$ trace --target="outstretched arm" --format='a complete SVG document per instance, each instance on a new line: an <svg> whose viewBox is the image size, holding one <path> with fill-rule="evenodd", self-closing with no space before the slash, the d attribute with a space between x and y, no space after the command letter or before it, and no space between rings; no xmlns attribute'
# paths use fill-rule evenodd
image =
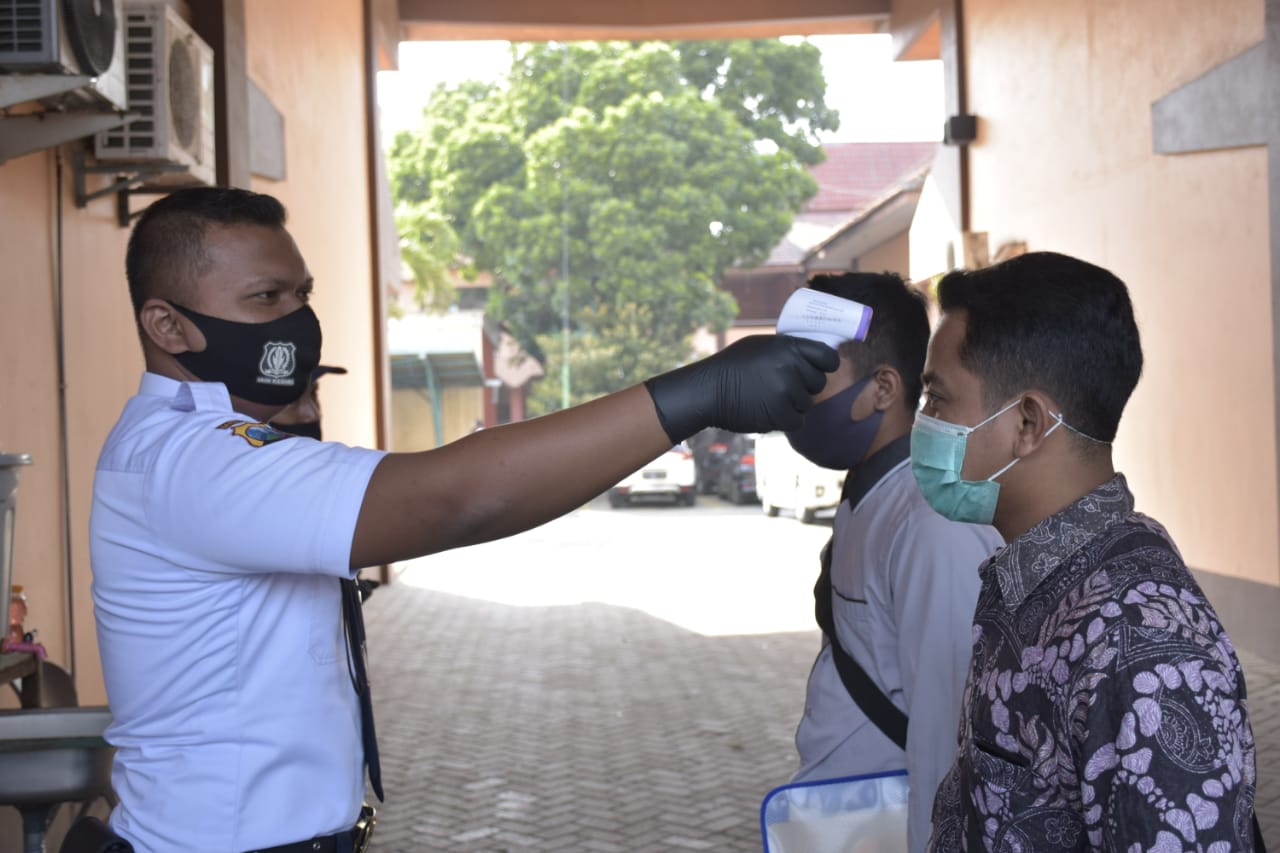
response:
<svg viewBox="0 0 1280 853"><path fill-rule="evenodd" d="M442 448L419 453L388 455L377 467L367 487L352 545L351 564L354 568L396 561L508 536L544 523L577 507L706 425L748 432L796 427L839 359L834 350L811 341L777 336L757 336L741 340L718 354L598 400L537 419L474 433Z"/></svg>

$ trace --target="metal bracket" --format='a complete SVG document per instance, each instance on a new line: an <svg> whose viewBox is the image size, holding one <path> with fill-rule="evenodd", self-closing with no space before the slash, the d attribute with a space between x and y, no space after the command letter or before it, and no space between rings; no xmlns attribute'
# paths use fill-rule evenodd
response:
<svg viewBox="0 0 1280 853"><path fill-rule="evenodd" d="M55 96L87 86L93 82L94 77L60 74L0 74L0 108L7 108L17 104Z"/></svg>
<svg viewBox="0 0 1280 853"><path fill-rule="evenodd" d="M49 148L119 126L140 116L136 114L126 114L110 112L74 112L46 111L41 112L0 118L0 163L13 158Z"/></svg>
<svg viewBox="0 0 1280 853"><path fill-rule="evenodd" d="M171 163L113 163L90 165L86 163L84 152L77 150L73 155L74 200L76 207L83 208L91 201L115 193L117 201L117 222L122 227L127 227L142 211L131 212L129 200L132 195L149 194L164 194L172 191L175 187L147 186L147 182L160 176L186 173L189 169L186 165ZM90 175L105 175L114 176L115 180L107 186L88 192L86 178Z"/></svg>

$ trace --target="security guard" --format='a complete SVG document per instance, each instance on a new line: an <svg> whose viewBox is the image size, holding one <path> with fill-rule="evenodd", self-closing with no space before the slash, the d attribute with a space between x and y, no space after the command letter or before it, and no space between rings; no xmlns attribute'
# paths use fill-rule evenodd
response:
<svg viewBox="0 0 1280 853"><path fill-rule="evenodd" d="M536 420L478 432L432 452L395 454L290 436L267 425L274 415L302 394L319 359L322 332L311 307L312 276L285 226L285 209L272 197L235 189L193 187L151 204L134 227L125 259L147 370L102 450L96 472L90 533L95 611L105 679L114 722L105 735L116 748L113 781L119 799L110 826L142 853L197 851L350 851L356 848L366 765L376 794L381 790L353 578L356 570L511 535L570 511L695 431L711 425L746 432L795 427L839 360L833 350L810 341L770 336L748 338L708 358L607 397Z"/></svg>

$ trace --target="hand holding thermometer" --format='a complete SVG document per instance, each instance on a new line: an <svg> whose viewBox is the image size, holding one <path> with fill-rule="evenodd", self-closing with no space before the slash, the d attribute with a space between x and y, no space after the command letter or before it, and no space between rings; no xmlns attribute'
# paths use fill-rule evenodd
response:
<svg viewBox="0 0 1280 853"><path fill-rule="evenodd" d="M799 337L821 342L835 349L842 343L851 340L865 340L873 312L870 307L857 302L807 288L799 288L792 294L784 305L776 325L776 333Z"/></svg>

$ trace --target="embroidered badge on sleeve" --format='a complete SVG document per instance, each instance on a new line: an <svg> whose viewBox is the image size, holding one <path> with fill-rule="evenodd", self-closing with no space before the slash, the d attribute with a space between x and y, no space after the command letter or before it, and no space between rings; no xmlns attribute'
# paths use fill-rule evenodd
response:
<svg viewBox="0 0 1280 853"><path fill-rule="evenodd" d="M231 434L242 438L253 447L259 447L292 437L290 434L281 432L266 424L236 420L231 420L219 424L215 429L229 430Z"/></svg>

